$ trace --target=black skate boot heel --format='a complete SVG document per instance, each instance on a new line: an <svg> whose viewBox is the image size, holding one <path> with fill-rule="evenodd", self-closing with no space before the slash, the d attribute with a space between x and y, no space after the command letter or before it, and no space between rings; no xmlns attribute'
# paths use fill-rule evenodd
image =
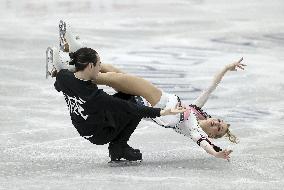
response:
<svg viewBox="0 0 284 190"><path fill-rule="evenodd" d="M123 150L121 145L120 144L116 144L110 143L108 148L109 150L109 156L111 159L111 161L119 161L123 156Z"/></svg>
<svg viewBox="0 0 284 190"><path fill-rule="evenodd" d="M123 157L122 152L119 152L111 150L110 152L109 150L109 156L112 162L113 161L120 161L122 158Z"/></svg>

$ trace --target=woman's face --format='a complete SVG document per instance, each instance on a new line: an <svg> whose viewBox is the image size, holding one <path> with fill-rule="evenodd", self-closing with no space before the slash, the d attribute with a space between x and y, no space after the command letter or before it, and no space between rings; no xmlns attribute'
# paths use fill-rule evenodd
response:
<svg viewBox="0 0 284 190"><path fill-rule="evenodd" d="M199 122L201 126L208 135L211 138L215 138L223 136L227 131L229 125L222 120L215 118L209 118L205 120L200 120Z"/></svg>

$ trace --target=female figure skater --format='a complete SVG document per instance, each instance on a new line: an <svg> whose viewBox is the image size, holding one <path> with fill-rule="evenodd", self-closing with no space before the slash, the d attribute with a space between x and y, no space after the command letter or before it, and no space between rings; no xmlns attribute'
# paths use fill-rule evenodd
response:
<svg viewBox="0 0 284 190"><path fill-rule="evenodd" d="M168 128L172 128L177 132L190 138L200 146L208 153L216 157L229 160L229 155L233 150L223 150L212 143L208 138L220 138L226 135L232 143L237 143L237 139L229 130L230 125L223 121L217 118L213 118L201 109L207 101L210 95L216 88L227 71L236 71L238 67L243 70L245 65L240 62L244 59L240 59L239 61L226 66L219 72L216 75L208 88L201 93L201 94L192 104L188 105L182 103L178 96L164 92L145 80L134 76L123 73L113 73L115 72L100 73L96 83L110 86L117 90L130 94L137 95L136 99L143 105L146 105L166 109L179 105L187 108L187 111L178 115L170 116L164 116L153 119L152 120L161 126Z"/></svg>
<svg viewBox="0 0 284 190"><path fill-rule="evenodd" d="M206 152L219 158L223 158L229 160L229 154L233 151L229 150L223 150L212 143L208 138L219 138L225 135L228 136L230 141L237 143L236 137L230 132L229 127L230 125L225 123L224 121L216 118L212 118L205 112L201 109L209 98L209 96L215 89L227 71L235 70L238 68L243 69L244 64L241 63L242 59L237 62L227 65L224 69L215 76L209 88L208 88L190 105L184 105L176 95L166 93L152 85L152 84L145 80L134 76L128 75L110 65L102 64L101 72L96 79L95 83L100 84L107 85L122 92L143 97L135 97L141 104L161 108L168 108L175 107L176 104L186 106L187 110L185 113L174 116L166 116L153 119L157 124L167 128L172 128L177 132L189 137L205 150ZM69 50L74 51L83 46L79 41L75 39L69 30L64 33L63 37L64 45L60 56L57 50L54 51L57 56L55 63L56 71L67 67L64 63L68 63L70 58L65 55L65 61L62 60L64 48L67 46ZM70 71L72 68L67 64Z"/></svg>
<svg viewBox="0 0 284 190"><path fill-rule="evenodd" d="M161 116L181 113L185 111L182 107L171 109L163 109L137 105L134 100L129 99L129 101L123 100L114 96L109 95L102 90L97 88L96 84L92 83L92 81L96 81L101 65L100 58L95 50L88 48L82 48L73 53L69 53L72 60L69 64L75 65L75 73L68 70L60 70L57 74L54 86L58 92L62 91L65 97L66 102L70 112L72 123L81 136L93 143L99 145L109 143L109 155L112 161L118 161L123 158L129 161L133 161L142 160L142 155L138 149L134 149L127 144L127 142L142 118L145 117L153 118Z"/></svg>

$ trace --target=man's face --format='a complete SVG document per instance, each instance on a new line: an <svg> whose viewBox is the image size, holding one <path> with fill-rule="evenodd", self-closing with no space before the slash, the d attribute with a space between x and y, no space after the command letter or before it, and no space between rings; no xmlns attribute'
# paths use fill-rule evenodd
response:
<svg viewBox="0 0 284 190"><path fill-rule="evenodd" d="M101 69L101 64L100 57L97 55L98 58L95 66L94 67L94 63L90 63L89 67L90 71L90 73L92 80L96 79L96 76L97 78L99 72Z"/></svg>

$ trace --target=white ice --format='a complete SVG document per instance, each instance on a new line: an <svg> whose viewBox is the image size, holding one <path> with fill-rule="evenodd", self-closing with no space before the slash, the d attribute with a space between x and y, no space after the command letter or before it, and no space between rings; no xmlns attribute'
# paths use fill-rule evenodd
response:
<svg viewBox="0 0 284 190"><path fill-rule="evenodd" d="M78 0L1 0L0 5L0 133L0 190L25 189L31 190L48 189L72 190L85 189L183 189L264 189L283 189L284 185L284 75L284 0L258 0L237 1L215 0ZM73 30L91 47L95 48L100 54L103 62L112 64L130 73L144 77L166 91L175 93L185 100L192 101L209 82L215 73L225 65L244 57L244 63L248 64L246 71L232 72L227 75L205 107L206 111L231 123L231 129L240 139L240 144L234 146L225 139L214 141L223 148L233 148L231 162L215 158L207 154L189 139L149 122L141 122L131 139L130 144L142 150L144 161L140 166L117 168L111 168L106 164L109 160L107 146L96 146L80 137L71 123L63 96L53 89L53 79L45 80L45 49L49 46L58 44L58 31L57 26L60 19L64 19L73 26ZM107 92L113 92L109 88L105 88Z"/></svg>

